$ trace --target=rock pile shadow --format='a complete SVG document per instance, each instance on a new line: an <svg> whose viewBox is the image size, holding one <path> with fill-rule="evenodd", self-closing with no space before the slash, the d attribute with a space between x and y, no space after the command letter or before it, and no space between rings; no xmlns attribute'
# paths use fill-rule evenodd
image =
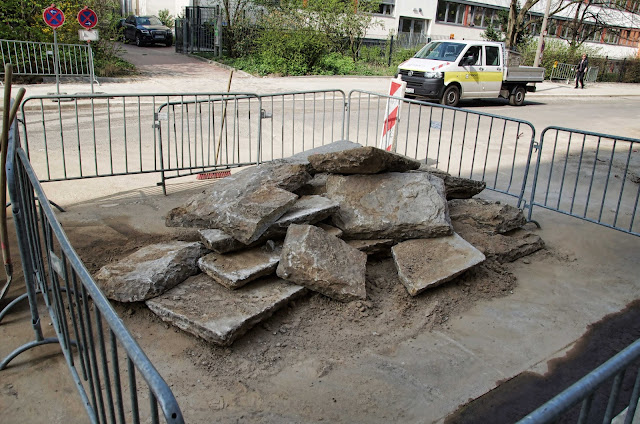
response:
<svg viewBox="0 0 640 424"><path fill-rule="evenodd" d="M104 266L96 275L96 282L109 298L122 302L143 302L163 320L212 343L228 345L283 306L312 290L339 302L367 301L366 272L368 262L391 257L408 296L415 296L447 282L488 259L499 263L513 261L545 247L540 237L521 228L526 222L521 210L508 205L472 198L486 187L482 182L452 176L401 155L345 141L340 141L284 159L247 168L215 182L207 189L166 215L166 226L198 229L200 241L167 243L147 246L118 262Z"/></svg>

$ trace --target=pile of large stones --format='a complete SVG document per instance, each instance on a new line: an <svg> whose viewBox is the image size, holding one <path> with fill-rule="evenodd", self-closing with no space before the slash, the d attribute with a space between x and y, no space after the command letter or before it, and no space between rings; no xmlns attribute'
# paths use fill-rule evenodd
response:
<svg viewBox="0 0 640 424"><path fill-rule="evenodd" d="M367 298L365 276L368 256L392 256L401 282L412 296L444 283L485 260L485 254L503 261L511 261L543 247L541 239L531 233L511 234L527 222L520 210L509 206L470 198L484 189L484 183L450 176L406 157L374 148L341 141L282 160L248 168L212 183L211 187L191 199L183 206L171 210L166 218L166 226L199 228L200 242L177 241L145 247L119 262L102 267L95 280L109 298L123 302L144 301L155 314L182 329L217 344L228 345L250 328L308 290L316 291L337 301L346 302ZM473 239L479 227L485 236L477 239L481 251L464 238ZM463 237L454 232L451 216Z"/></svg>

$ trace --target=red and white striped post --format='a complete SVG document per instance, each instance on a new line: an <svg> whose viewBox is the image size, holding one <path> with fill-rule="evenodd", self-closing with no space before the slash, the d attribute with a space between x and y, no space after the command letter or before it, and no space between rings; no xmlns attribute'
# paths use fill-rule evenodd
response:
<svg viewBox="0 0 640 424"><path fill-rule="evenodd" d="M392 98L388 98L385 114L384 124L382 132L382 136L380 142L380 148L388 151L395 151L395 147L397 136L396 128L399 117L400 108L406 89L406 82L399 79L392 79L390 84L389 95L394 97Z"/></svg>

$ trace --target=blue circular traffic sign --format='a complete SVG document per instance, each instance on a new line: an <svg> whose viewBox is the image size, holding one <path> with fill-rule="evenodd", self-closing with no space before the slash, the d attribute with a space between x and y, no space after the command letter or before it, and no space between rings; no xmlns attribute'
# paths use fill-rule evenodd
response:
<svg viewBox="0 0 640 424"><path fill-rule="evenodd" d="M95 12L87 7L80 10L77 17L80 24L82 26L86 29L90 29L97 25L97 16Z"/></svg>
<svg viewBox="0 0 640 424"><path fill-rule="evenodd" d="M46 24L55 29L63 25L65 20L63 12L52 4L51 6L46 8L43 13L43 18Z"/></svg>

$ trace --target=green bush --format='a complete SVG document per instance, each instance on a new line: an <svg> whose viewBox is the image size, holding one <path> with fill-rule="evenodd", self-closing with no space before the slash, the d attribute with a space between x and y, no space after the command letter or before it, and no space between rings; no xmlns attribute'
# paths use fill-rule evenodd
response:
<svg viewBox="0 0 640 424"><path fill-rule="evenodd" d="M257 41L257 55L262 67L261 73L287 75L306 75L316 68L320 60L327 52L327 45L323 37L314 31L299 29L287 31L268 29L262 33Z"/></svg>
<svg viewBox="0 0 640 424"><path fill-rule="evenodd" d="M163 9L158 11L158 19L166 26L170 28L173 28L174 24L174 19L173 15L170 14L168 9Z"/></svg>

